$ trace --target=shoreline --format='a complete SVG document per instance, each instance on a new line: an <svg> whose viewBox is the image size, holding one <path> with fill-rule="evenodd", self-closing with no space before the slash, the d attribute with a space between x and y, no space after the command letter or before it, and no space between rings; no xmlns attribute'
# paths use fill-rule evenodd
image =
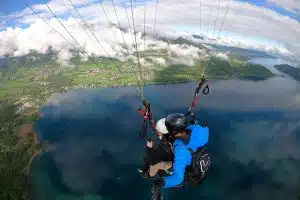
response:
<svg viewBox="0 0 300 200"><path fill-rule="evenodd" d="M25 200L33 200L33 196L32 183L32 165L35 159L37 159L40 155L41 157L42 151L39 152L34 154L30 159L30 164L29 164L27 169L25 173Z"/></svg>
<svg viewBox="0 0 300 200"><path fill-rule="evenodd" d="M25 180L24 181L24 199L27 200L33 200L32 180L32 167L34 160L40 156L43 152L45 148L45 147L40 148L42 149L35 149L32 155L29 159L28 163L24 171ZM33 141L35 146L41 144L40 137L39 137L37 132L33 128L35 123L38 119L38 118L29 124L25 124L21 126L23 127L20 129L20 133L21 137L33 137L34 139ZM28 125L31 126L30 130L24 131L24 129L23 129L24 133L22 133L22 128L23 128L27 125L28 127ZM30 114L33 115L35 114Z"/></svg>
<svg viewBox="0 0 300 200"><path fill-rule="evenodd" d="M257 81L263 81L271 78L278 77L283 77L282 75L278 74L273 74L273 75L268 77L256 76L240 76L216 77L207 77L205 78L209 81L216 80L228 80L235 79L245 81L255 81L252 79L249 78L252 77L257 78L256 82ZM120 88L131 87L135 87L140 86L135 83L128 83L130 84L116 85L98 85L83 87L75 87L71 88L61 93L65 93L73 89L82 89L101 88ZM186 83L197 82L197 80L196 80L190 79L192 80L173 81L155 82L146 82L145 86L158 85L162 85L171 84L169 85L175 84Z"/></svg>

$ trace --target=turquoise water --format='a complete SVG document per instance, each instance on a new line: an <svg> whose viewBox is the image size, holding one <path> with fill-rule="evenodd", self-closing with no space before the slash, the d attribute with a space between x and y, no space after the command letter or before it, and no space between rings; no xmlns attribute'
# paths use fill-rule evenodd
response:
<svg viewBox="0 0 300 200"><path fill-rule="evenodd" d="M174 189L164 190L164 199L174 200L179 199L206 199L210 200L261 199L296 199L300 194L299 170L300 166L300 84L289 78L277 77L269 80L257 82L232 80L224 81L209 81L211 92L208 96L200 96L196 113L200 121L204 119L209 120L210 136L210 149L213 160L213 165L210 176L201 187L182 190ZM134 88L109 88L105 89L79 89L54 98L42 110L45 114L44 118L39 120L36 127L42 139L50 141L51 149L33 163L33 192L34 200L89 200L150 199L150 184L137 173L137 168L140 164L144 151L144 141L138 137L138 131L142 120L136 111L140 104L140 100ZM173 112L185 112L191 102L195 83L147 86L145 92L152 104L154 117L157 119Z"/></svg>

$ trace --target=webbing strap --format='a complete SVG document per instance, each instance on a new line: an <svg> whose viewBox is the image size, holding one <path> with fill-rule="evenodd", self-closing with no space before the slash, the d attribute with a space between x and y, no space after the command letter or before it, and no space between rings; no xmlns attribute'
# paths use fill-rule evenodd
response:
<svg viewBox="0 0 300 200"><path fill-rule="evenodd" d="M191 109L194 108L196 105L197 101L200 90L205 83L206 82L208 81L206 79L203 75L195 91L194 96L191 107L190 107L189 111L193 110ZM208 94L209 90L208 84L203 90L203 92L202 90L203 94ZM207 91L208 88L208 93Z"/></svg>
<svg viewBox="0 0 300 200"><path fill-rule="evenodd" d="M155 133L156 127L154 126L156 126L155 122L152 117L151 106L149 101L145 100L143 100L143 108L139 108L138 111L143 117L144 118L141 130L140 131L140 136L144 137L146 134L148 126L147 127L147 122L149 122L151 128Z"/></svg>
<svg viewBox="0 0 300 200"><path fill-rule="evenodd" d="M187 116L191 116L192 118L192 120L191 120L193 124L197 124L198 122L196 121L196 117L195 113L193 113L192 109L196 107L196 102L197 104L198 97L200 90L203 86L206 82L207 83L207 80L203 75L202 78L201 78L197 87L195 91L192 103L188 110L189 111L185 114L186 118ZM203 88L202 93L205 94L205 95L209 93L209 88L208 84Z"/></svg>

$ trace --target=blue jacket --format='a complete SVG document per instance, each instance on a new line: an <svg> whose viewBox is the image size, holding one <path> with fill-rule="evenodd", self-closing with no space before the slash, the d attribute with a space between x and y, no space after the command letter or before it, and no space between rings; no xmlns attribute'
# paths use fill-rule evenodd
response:
<svg viewBox="0 0 300 200"><path fill-rule="evenodd" d="M186 148L190 148L194 151L208 143L209 135L209 129L206 127L202 127L198 125L191 125L186 128L186 129L191 131L190 139L187 145L185 145L183 141L179 139L176 139L173 145L174 156L173 169L173 174L164 178L165 184L162 188L167 188L174 187L183 183L184 178L185 170L186 167L191 164L191 160L192 158L190 153L188 149Z"/></svg>

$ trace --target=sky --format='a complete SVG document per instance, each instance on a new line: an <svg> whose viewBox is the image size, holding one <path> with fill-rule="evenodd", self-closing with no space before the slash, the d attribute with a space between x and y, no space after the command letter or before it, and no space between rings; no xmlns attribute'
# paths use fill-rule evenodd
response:
<svg viewBox="0 0 300 200"><path fill-rule="evenodd" d="M49 46L60 52L60 57L67 59L70 55L67 49L76 48L86 50L87 53L93 53L97 55L118 57L128 50L117 43L127 44L127 47L134 47L134 28L137 32L137 41L139 50L153 48L154 45L157 49L169 47L164 42L155 40L152 36L184 37L190 38L191 34L198 34L210 39L215 39L214 43L253 49L258 49L293 57L300 57L300 0L175 0L157 0L146 0L146 7L145 0L133 0L133 11L130 7L131 0L103 0L103 9L99 0L1 0L0 5L0 56L9 55L17 56L26 54L31 50L46 52ZM87 27L69 2L73 3L89 26ZM142 36L144 30L148 36L145 42ZM59 18L59 22L44 3L48 5L55 15ZM108 22L117 24L113 28L110 27ZM115 4L117 16L115 14L112 2ZM119 25L127 31L121 31ZM32 6L34 13L27 5ZM207 38L206 42L213 42ZM128 51L135 52L133 48Z"/></svg>

